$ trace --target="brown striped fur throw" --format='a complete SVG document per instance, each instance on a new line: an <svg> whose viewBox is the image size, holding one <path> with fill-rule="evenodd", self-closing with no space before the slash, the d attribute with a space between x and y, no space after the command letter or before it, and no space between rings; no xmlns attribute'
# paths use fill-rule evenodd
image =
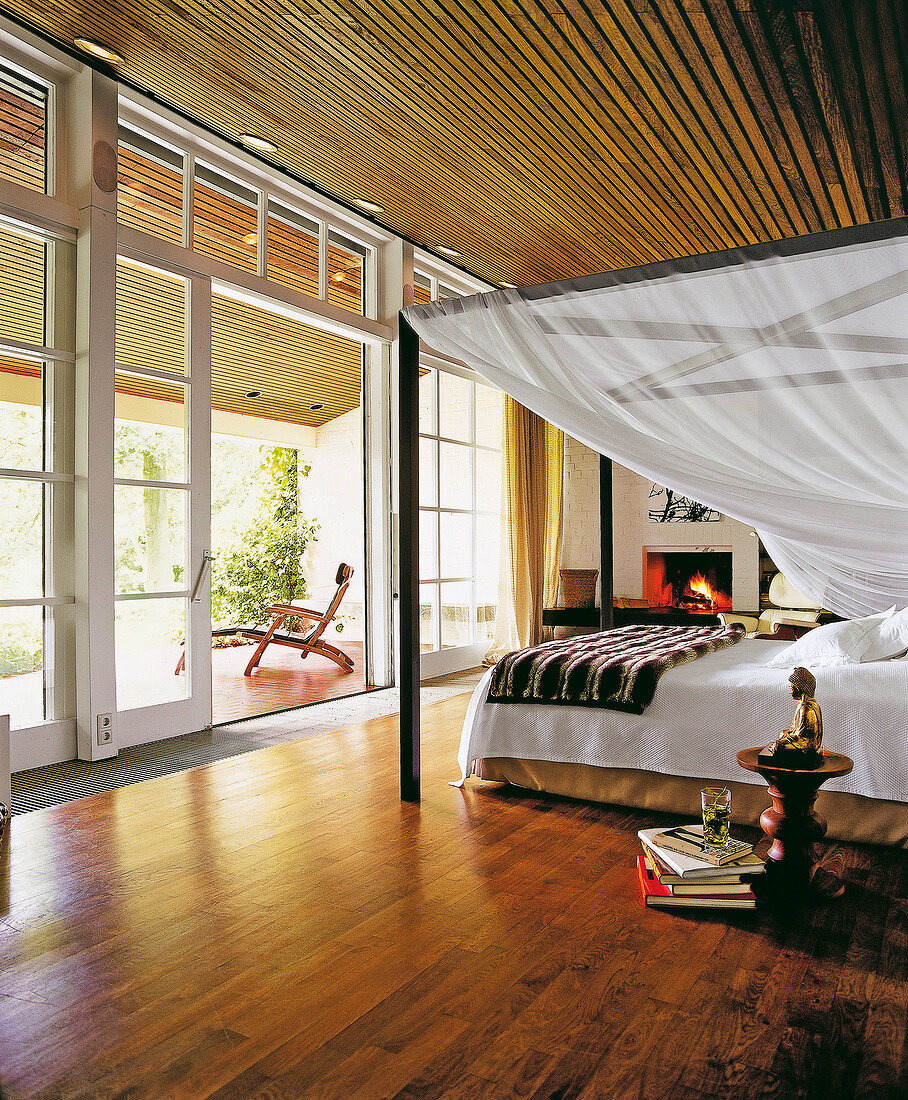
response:
<svg viewBox="0 0 908 1100"><path fill-rule="evenodd" d="M659 677L668 669L734 644L744 636L744 626L736 624L726 627L632 625L589 635L554 641L506 655L495 664L487 701L498 703L547 704L602 707L640 714L652 700Z"/></svg>

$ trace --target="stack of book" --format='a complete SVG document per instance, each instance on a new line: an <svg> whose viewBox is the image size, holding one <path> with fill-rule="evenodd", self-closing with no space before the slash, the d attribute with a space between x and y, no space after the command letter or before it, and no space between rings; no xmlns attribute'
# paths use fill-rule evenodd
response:
<svg viewBox="0 0 908 1100"><path fill-rule="evenodd" d="M666 829L643 829L638 832L643 851L637 858L638 876L644 901L647 906L667 908L673 907L729 909L756 909L756 899L750 885L753 878L763 873L765 862L753 852L753 845L730 839L727 849L718 850L704 844L702 824Z"/></svg>

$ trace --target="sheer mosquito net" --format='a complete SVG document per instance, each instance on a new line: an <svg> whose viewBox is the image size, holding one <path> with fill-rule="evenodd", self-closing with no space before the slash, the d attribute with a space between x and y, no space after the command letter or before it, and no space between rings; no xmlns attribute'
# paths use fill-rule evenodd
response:
<svg viewBox="0 0 908 1100"><path fill-rule="evenodd" d="M409 308L404 316L428 346L458 359L575 438L633 470L756 528L778 568L801 590L832 611L849 617L908 603L908 220L901 220L517 290L494 292Z"/></svg>

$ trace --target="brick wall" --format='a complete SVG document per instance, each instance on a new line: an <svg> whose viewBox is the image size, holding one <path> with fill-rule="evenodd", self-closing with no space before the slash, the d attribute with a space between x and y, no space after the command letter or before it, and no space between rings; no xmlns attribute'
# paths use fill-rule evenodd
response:
<svg viewBox="0 0 908 1100"><path fill-rule="evenodd" d="M564 496L562 546L562 567L568 569L599 568L600 545L599 496L599 454L565 435L564 448Z"/></svg>

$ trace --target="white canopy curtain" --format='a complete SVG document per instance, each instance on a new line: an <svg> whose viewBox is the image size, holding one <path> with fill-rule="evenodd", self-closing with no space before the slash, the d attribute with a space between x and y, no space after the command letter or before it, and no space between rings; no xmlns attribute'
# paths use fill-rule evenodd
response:
<svg viewBox="0 0 908 1100"><path fill-rule="evenodd" d="M578 440L635 471L756 528L775 563L798 588L835 613L850 617L908 602L908 222L898 220L511 291L493 292L406 309L405 317L427 345L466 362L494 384Z"/></svg>

